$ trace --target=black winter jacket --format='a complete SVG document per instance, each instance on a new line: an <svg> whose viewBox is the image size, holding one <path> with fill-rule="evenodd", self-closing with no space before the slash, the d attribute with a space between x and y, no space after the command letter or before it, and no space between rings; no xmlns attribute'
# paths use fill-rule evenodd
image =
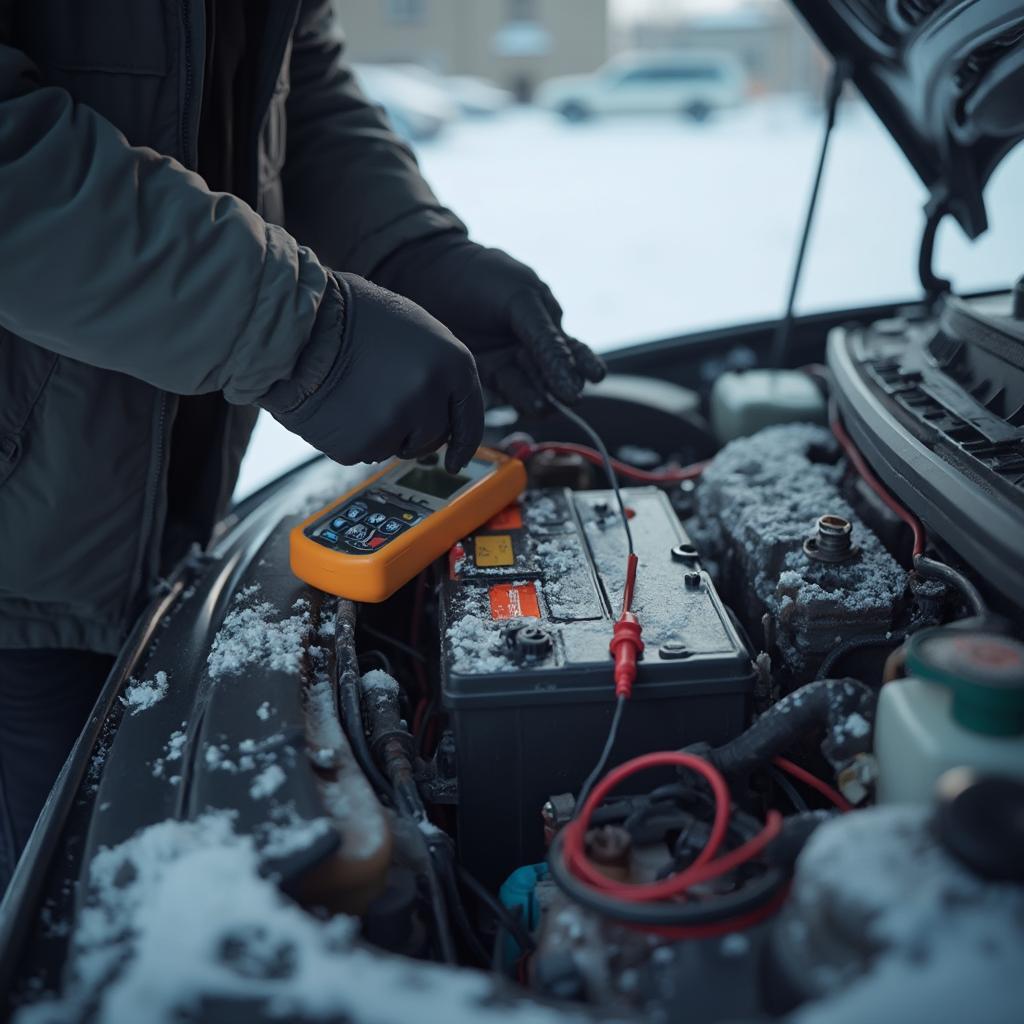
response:
<svg viewBox="0 0 1024 1024"><path fill-rule="evenodd" d="M328 369L336 346L336 311L327 310L326 266L365 275L406 242L462 226L435 198L417 171L414 159L352 80L328 0L270 0L262 32L240 193L252 202L209 191L196 173L198 119L203 88L204 0L0 0L0 647L55 646L115 652L157 575L168 504L168 462L180 396L215 394L227 401L215 436L193 437L174 463L196 466L194 499L214 522L232 488L261 397L283 380L312 391Z"/></svg>

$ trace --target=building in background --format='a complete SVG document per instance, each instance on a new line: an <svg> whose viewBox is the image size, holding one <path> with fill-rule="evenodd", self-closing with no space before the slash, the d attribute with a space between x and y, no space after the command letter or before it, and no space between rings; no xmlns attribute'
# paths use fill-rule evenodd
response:
<svg viewBox="0 0 1024 1024"><path fill-rule="evenodd" d="M683 0L665 0L645 5L631 17L618 22L615 27L615 45L617 49L654 50L661 48L729 51L740 57L747 70L753 90L762 93L820 93L827 73L827 63L806 29L788 5L778 0L738 0L734 3L723 3L714 10L703 4L690 4Z"/></svg>
<svg viewBox="0 0 1024 1024"><path fill-rule="evenodd" d="M592 71L608 58L608 0L334 0L348 41L350 59L363 63L417 63L444 74L481 76L511 90L521 99L529 98L538 83L551 76Z"/></svg>

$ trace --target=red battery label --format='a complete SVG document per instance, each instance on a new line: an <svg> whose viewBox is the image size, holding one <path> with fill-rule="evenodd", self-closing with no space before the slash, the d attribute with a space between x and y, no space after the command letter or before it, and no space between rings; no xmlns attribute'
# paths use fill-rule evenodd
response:
<svg viewBox="0 0 1024 1024"><path fill-rule="evenodd" d="M495 620L500 620L523 617L540 617L539 603L535 584L531 582L526 584L500 584L491 586L489 590L491 617Z"/></svg>

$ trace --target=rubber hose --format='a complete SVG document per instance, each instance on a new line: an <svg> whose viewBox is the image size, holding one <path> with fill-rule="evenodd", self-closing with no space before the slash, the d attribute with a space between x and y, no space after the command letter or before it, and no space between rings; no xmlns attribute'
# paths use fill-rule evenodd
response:
<svg viewBox="0 0 1024 1024"><path fill-rule="evenodd" d="M356 610L353 602L341 598L337 605L335 621L335 654L339 707L342 723L358 763L376 791L393 800L392 788L374 762L366 737L362 713L360 691L360 676L355 641Z"/></svg>
<svg viewBox="0 0 1024 1024"><path fill-rule="evenodd" d="M789 747L802 736L817 729L827 731L821 750L834 767L870 747L870 731L848 730L845 724L852 714L858 714L869 724L873 722L878 693L856 680L847 678L814 681L786 695L763 714L742 734L720 747L711 749L706 756L726 776L743 775L766 763Z"/></svg>

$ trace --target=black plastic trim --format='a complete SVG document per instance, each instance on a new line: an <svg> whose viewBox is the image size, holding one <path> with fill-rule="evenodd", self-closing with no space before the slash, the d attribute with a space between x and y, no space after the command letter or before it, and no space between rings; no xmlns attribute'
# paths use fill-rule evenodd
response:
<svg viewBox="0 0 1024 1024"><path fill-rule="evenodd" d="M848 432L880 479L982 578L1016 603L1024 591L1024 559L1019 539L1024 536L1024 520L989 492L911 434L907 427L880 401L860 374L850 352L850 333L840 328L830 334L827 344L827 363L834 379L834 391Z"/></svg>

